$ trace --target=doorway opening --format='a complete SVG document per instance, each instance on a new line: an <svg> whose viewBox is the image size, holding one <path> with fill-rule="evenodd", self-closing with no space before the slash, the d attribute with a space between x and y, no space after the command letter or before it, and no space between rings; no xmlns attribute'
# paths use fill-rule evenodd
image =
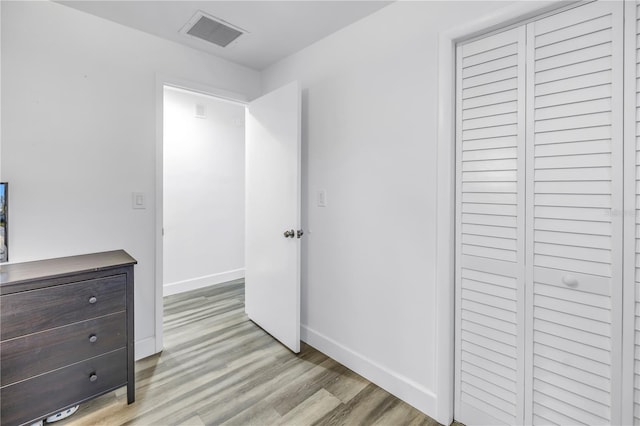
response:
<svg viewBox="0 0 640 426"><path fill-rule="evenodd" d="M163 350L163 297L244 278L245 123L245 102L242 96L191 83L159 78L157 86L158 106L157 112L156 203L156 243L155 352Z"/></svg>
<svg viewBox="0 0 640 426"><path fill-rule="evenodd" d="M157 94L156 223L155 351L145 351L151 354L163 351L163 297L166 283L172 289L185 291L229 281L235 277L246 278L246 298L245 311L250 319L295 352L299 352L300 312L300 238L302 234L300 223L300 137L301 97L298 82L293 82L249 102L237 95L224 91L191 86L159 77L156 86ZM231 104L237 107L227 117L225 126L231 127L230 133L245 134L243 161L230 166L228 160L217 158L217 164L193 167L207 157L202 150L187 147L188 136L194 132L184 123L205 119L208 106L215 104L218 109ZM212 264L212 243L220 243L225 254L233 244L235 253L244 253L244 265L227 267L231 269L194 276L183 276L174 281L169 274L171 266L164 263L179 257L185 264L191 261L184 253L196 246L205 254L203 264ZM223 231L231 236L225 245L216 231L207 235L201 230L214 219L212 203L221 198L211 194L209 187L214 177L225 167L228 171L221 180L224 191L243 201L242 214L227 207L227 215L236 225L236 232ZM196 95L197 100L189 99L186 111L177 121L177 130L165 127L165 89L180 94ZM180 234L168 229L172 224L192 221L191 214L203 215L204 219L178 251L164 248L171 234ZM175 220L170 219L171 194L165 199L164 185L174 187L178 196L191 193L191 199L176 203ZM165 171L173 159L188 155L192 157L188 167L179 167L175 175ZM176 148L172 150L164 135L175 133ZM194 182L207 173L203 187L196 190ZM178 185L169 180L170 176L183 181ZM243 113L247 119L241 127ZM246 180L239 186L241 175ZM181 264L177 269L184 272Z"/></svg>
<svg viewBox="0 0 640 426"><path fill-rule="evenodd" d="M163 92L163 294L166 296L238 279L244 278L245 131L244 126L245 109L243 105L196 92L165 85Z"/></svg>

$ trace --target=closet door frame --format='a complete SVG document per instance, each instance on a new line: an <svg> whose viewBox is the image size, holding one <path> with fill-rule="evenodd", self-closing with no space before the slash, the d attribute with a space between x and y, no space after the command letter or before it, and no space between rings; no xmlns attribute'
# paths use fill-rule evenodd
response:
<svg viewBox="0 0 640 426"><path fill-rule="evenodd" d="M438 66L438 86L437 161L437 226L436 245L437 249L436 270L436 331L437 335L436 362L436 391L434 397L434 418L441 423L450 424L453 419L455 391L454 385L455 369L454 355L455 351L455 296L454 292L455 278L456 168L456 50L457 44L488 33L550 14L573 7L582 2L569 3L559 0L548 0L536 2L518 2L512 5L495 11L458 27L439 33Z"/></svg>
<svg viewBox="0 0 640 426"><path fill-rule="evenodd" d="M624 188L624 206L621 214L624 228L623 235L624 252L623 265L623 343L621 408L622 412L621 423L632 425L634 420L635 375L634 371L635 365L634 348L637 342L635 338L636 280L636 208L637 190L636 186L627 183L636 181L636 143L637 135L636 126L639 121L636 112L638 106L636 93L638 89L636 79L640 77L637 73L626 72L624 76ZM624 70L636 70L638 39L636 25L637 5L636 1L624 1L624 8L625 23L624 28Z"/></svg>

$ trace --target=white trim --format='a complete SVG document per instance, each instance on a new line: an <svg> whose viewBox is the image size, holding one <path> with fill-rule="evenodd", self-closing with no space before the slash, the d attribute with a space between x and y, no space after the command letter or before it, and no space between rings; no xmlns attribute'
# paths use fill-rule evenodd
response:
<svg viewBox="0 0 640 426"><path fill-rule="evenodd" d="M249 101L248 97L239 93L217 88L200 83L184 79L177 78L161 74L157 74L157 83L159 79L161 86L170 86L174 88L181 89L190 92L195 92L207 96L209 96L225 100L235 103L246 105Z"/></svg>
<svg viewBox="0 0 640 426"><path fill-rule="evenodd" d="M163 222L163 109L164 85L215 97L236 103L245 104L249 101L247 96L234 92L209 86L204 84L159 73L156 73L156 139L155 160L156 164L155 175L155 225L154 229L155 245L155 272L154 276L155 284L154 289L155 293L154 314L155 330L154 343L154 354L163 351L163 297L164 293L163 278L163 238L162 234Z"/></svg>
<svg viewBox="0 0 640 426"><path fill-rule="evenodd" d="M462 149L462 91L459 86L462 81L462 67L456 66L455 77L455 124L454 129L455 141L452 148L455 152L454 156L455 194L453 197L455 216L453 244L453 263L454 270L453 275L454 321L452 325L461 324L461 307L456 304L456 297L461 293L462 283L461 279L462 253L462 243L460 238L456 238L455 234L461 231L460 227L462 222L462 199L460 194L462 193L462 173L457 173L457 168L461 167ZM461 401L461 388L455 384L461 383L461 374L462 368L460 346L461 348L461 334L454 331L453 335L454 341L454 380L453 384L454 398L453 414L455 418L465 418L461 411L462 406L456 406L456 402ZM457 44L456 48L456 64L461 62L463 58L463 47ZM479 419L476 412L467 418Z"/></svg>
<svg viewBox="0 0 640 426"><path fill-rule="evenodd" d="M624 134L623 139L624 143L623 166L625 175L623 179L624 203L622 214L623 226L623 257L622 322L622 346L621 409L621 424L634 424L634 399L635 395L634 383L635 377L634 370L635 358L634 354L635 338L635 308L637 295L635 290L636 272L635 266L636 248L636 178L636 127L637 123L636 112L636 63L637 59L636 46L637 32L635 23L637 6L635 2L625 2L624 18L625 22L624 46L625 50L624 55Z"/></svg>
<svg viewBox="0 0 640 426"><path fill-rule="evenodd" d="M164 296L168 296L206 287L213 286L235 280L244 278L245 274L245 269L243 268L233 270L194 278L165 284L163 290Z"/></svg>
<svg viewBox="0 0 640 426"><path fill-rule="evenodd" d="M156 145L155 196L155 222L154 226L155 244L155 273L154 277L155 281L154 291L155 295L154 311L155 333L155 353L163 351L163 119L164 89L165 79L159 75L156 75Z"/></svg>
<svg viewBox="0 0 640 426"><path fill-rule="evenodd" d="M454 383L454 260L455 186L455 59L455 44L463 40L526 19L572 2L554 1L541 1L539 2L519 2L494 12L475 21L439 34L438 73L438 107L437 178L437 229L436 244L438 256L436 262L436 397L436 410L429 411L438 422L449 425L453 419Z"/></svg>
<svg viewBox="0 0 640 426"><path fill-rule="evenodd" d="M395 372L330 338L302 324L301 329L301 340L307 343L350 369L421 411L427 413L433 413L436 409L437 397L432 391L407 377Z"/></svg>
<svg viewBox="0 0 640 426"><path fill-rule="evenodd" d="M441 424L450 425L453 419L454 381L454 336L455 326L454 315L455 311L454 300L454 263L455 185L455 79L455 43L453 34L440 34L439 42L438 113L437 182L436 289L436 385L437 405L431 416Z"/></svg>
<svg viewBox="0 0 640 426"><path fill-rule="evenodd" d="M152 336L135 342L135 360L137 361L139 360L155 354L157 351L155 350L156 346L156 342L155 337Z"/></svg>

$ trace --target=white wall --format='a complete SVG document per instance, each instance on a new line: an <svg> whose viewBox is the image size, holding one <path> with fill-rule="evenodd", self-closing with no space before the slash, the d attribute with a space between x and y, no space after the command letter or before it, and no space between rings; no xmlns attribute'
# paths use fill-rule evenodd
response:
<svg viewBox="0 0 640 426"><path fill-rule="evenodd" d="M263 71L263 92L298 78L303 88L303 226L309 231L303 240L302 335L306 341L442 422L451 421L452 410L438 409L440 398L452 399L450 392L439 394L437 377L436 282L436 214L438 33L504 6L505 2L397 2ZM327 207L317 207L317 192L326 189Z"/></svg>
<svg viewBox="0 0 640 426"><path fill-rule="evenodd" d="M164 94L163 170L164 258L163 264L164 296L244 277L244 185L245 167L244 120L245 107L206 96L165 87ZM196 104L205 107L205 118L195 116Z"/></svg>
<svg viewBox="0 0 640 426"><path fill-rule="evenodd" d="M254 71L156 37L86 14L56 3L37 2L3 2L1 28L2 82L2 159L0 179L10 181L11 195L10 255L13 262L123 248L137 259L135 296L137 357L154 353L155 253L156 72L255 97L260 91L259 75ZM132 210L132 192L145 192L147 209Z"/></svg>
<svg viewBox="0 0 640 426"><path fill-rule="evenodd" d="M303 111L303 219L308 232L303 240L303 337L320 349L445 423L447 414L435 412L440 395L436 387L435 276L436 193L437 33L506 5L501 2L398 2L280 62L263 72L264 93L297 78L304 88ZM16 261L120 248L126 249L140 262L136 269L136 339L143 350L154 336L155 76L158 72L255 97L261 91L258 73L125 27L50 2L2 2L1 42L2 131L0 179L11 182L11 257ZM131 193L135 190L147 193L147 210L131 210ZM327 208L316 207L316 190L327 190Z"/></svg>

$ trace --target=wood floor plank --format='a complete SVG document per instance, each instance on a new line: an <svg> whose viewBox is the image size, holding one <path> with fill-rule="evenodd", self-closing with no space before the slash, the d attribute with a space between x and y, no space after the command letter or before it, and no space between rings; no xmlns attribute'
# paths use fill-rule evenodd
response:
<svg viewBox="0 0 640 426"><path fill-rule="evenodd" d="M320 419L327 413L331 411L343 403L340 400L324 389L320 389L286 414L277 424L282 425L298 424L305 425L312 425Z"/></svg>
<svg viewBox="0 0 640 426"><path fill-rule="evenodd" d="M309 361L302 362L293 356L288 359L283 359L279 364L273 365L267 370L263 370L260 374L245 382L235 389L230 389L223 394L217 395L213 403L205 413L201 412L201 416L207 424L219 424L234 416L238 409L243 409L254 404L267 397L310 369L314 367L314 363ZM317 351L310 356L319 359L324 356Z"/></svg>
<svg viewBox="0 0 640 426"><path fill-rule="evenodd" d="M341 367L342 371L347 371L346 367L327 357L324 361L305 374L300 376L290 383L284 388L270 398L270 400L276 411L282 415L289 413L290 411L320 390L326 388L326 386L337 379L342 372L336 369L337 366Z"/></svg>
<svg viewBox="0 0 640 426"><path fill-rule="evenodd" d="M202 420L198 415L196 415L179 424L178 426L206 426L204 422Z"/></svg>
<svg viewBox="0 0 640 426"><path fill-rule="evenodd" d="M317 421L316 425L368 425L374 422L384 411L390 407L397 399L382 389L373 384L369 384L348 403L339 406Z"/></svg>
<svg viewBox="0 0 640 426"><path fill-rule="evenodd" d="M273 425L278 423L281 418L280 414L275 410L267 400L263 400L244 410L243 410L221 424L225 426L268 425Z"/></svg>
<svg viewBox="0 0 640 426"><path fill-rule="evenodd" d="M59 422L57 426L102 425L106 426L135 425L207 426L214 425L251 426L284 425L298 426L327 425L434 426L437 422L310 346L302 343L300 354L294 354L249 320L244 312L244 285L242 280L166 297L164 311L164 352L136 362L136 403L126 405L126 387L83 404L75 415Z"/></svg>
<svg viewBox="0 0 640 426"><path fill-rule="evenodd" d="M344 367L344 372L339 375L335 380L326 385L326 389L344 403L348 403L350 401L364 389L370 382L354 372Z"/></svg>
<svg viewBox="0 0 640 426"><path fill-rule="evenodd" d="M398 402L379 415L380 416L371 423L372 426L404 425L411 426L437 426L440 424L432 419L426 416L418 410L406 403L398 399Z"/></svg>

